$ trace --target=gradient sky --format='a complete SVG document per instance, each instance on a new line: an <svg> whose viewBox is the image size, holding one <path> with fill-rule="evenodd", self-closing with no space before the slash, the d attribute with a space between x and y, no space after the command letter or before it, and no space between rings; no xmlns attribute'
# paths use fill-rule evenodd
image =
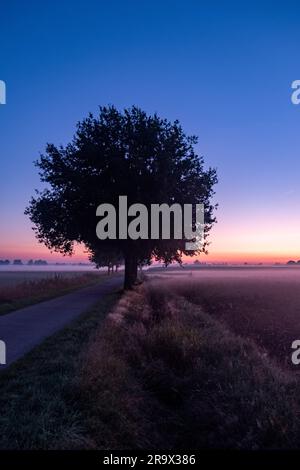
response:
<svg viewBox="0 0 300 470"><path fill-rule="evenodd" d="M206 164L217 168L219 177L216 193L218 223L211 233L210 256L203 261L284 261L290 258L300 258L300 157L299 152L300 107L291 103L291 82L300 78L299 46L300 42L300 5L293 1L277 2L256 1L245 2L163 1L26 1L11 1L1 5L0 54L0 78L7 83L7 104L0 106L0 147L1 169L0 202L1 217L0 238L0 257L21 258L39 257L58 260L58 255L50 257L49 252L35 241L30 222L23 214L25 206L40 184L37 172L32 163L45 148L45 143L65 144L71 139L76 123L90 111L96 113L98 105L113 104L121 108L135 104L152 113L156 111L163 117L180 120L186 132L199 135L198 151L205 156Z"/></svg>

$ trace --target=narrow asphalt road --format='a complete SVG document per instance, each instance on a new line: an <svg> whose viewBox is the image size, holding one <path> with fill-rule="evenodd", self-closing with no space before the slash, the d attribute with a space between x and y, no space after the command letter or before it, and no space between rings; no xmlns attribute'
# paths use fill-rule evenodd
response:
<svg viewBox="0 0 300 470"><path fill-rule="evenodd" d="M28 352L35 346L39 344L47 337L58 331L71 321L90 308L104 295L112 292L116 289L122 286L123 280L121 276L116 278L108 279L99 284L83 288L69 294L23 308L0 317L0 340L5 342L6 348L6 365L0 364L0 371L5 368Z"/></svg>

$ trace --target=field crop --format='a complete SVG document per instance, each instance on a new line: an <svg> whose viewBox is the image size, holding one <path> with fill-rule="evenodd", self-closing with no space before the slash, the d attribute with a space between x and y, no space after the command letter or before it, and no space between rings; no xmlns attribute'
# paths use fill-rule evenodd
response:
<svg viewBox="0 0 300 470"><path fill-rule="evenodd" d="M20 282L15 281L16 277L20 279L19 275L14 278L13 273L7 273L7 285L0 284L0 315L10 311L60 295L70 292L72 290L92 284L106 277L104 273L92 272L64 273L42 272L33 273L29 272L27 276L22 273L17 273L22 275L24 280ZM1 280L5 279L4 275Z"/></svg>
<svg viewBox="0 0 300 470"><path fill-rule="evenodd" d="M299 338L300 284L300 270L251 270L211 270L190 271L174 270L149 274L146 282L133 290L113 297L105 307L106 298L91 312L84 315L78 321L47 341L3 373L0 381L4 406L0 421L0 448L19 449L188 449L300 449L300 385L297 365L290 369L291 341Z"/></svg>
<svg viewBox="0 0 300 470"><path fill-rule="evenodd" d="M296 339L300 339L300 268L283 268L233 268L201 269L192 271L182 270L166 271L162 274L154 273L149 279L163 279L170 291L181 295L194 304L199 305L206 311L226 324L234 332L244 337L251 338L273 358L297 371L297 367L291 365L291 344Z"/></svg>

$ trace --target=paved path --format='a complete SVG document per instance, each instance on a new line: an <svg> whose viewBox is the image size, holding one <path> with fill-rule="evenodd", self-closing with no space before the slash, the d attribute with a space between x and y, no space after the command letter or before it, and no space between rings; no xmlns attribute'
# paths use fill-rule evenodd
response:
<svg viewBox="0 0 300 470"><path fill-rule="evenodd" d="M6 346L6 365L0 365L0 371L21 357L35 346L42 342L44 339L59 330L82 313L93 306L104 295L109 293L122 286L123 281L122 277L118 277L105 280L99 284L83 288L69 294L23 308L0 317L0 340L5 342Z"/></svg>

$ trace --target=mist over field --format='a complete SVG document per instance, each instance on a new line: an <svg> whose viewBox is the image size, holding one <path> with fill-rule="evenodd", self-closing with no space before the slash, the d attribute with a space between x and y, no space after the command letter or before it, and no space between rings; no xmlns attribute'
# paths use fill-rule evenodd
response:
<svg viewBox="0 0 300 470"><path fill-rule="evenodd" d="M187 448L208 449L297 449L300 431L298 366L291 363L292 342L300 337L300 266L200 266L192 266L162 268L155 266L140 273L144 282L127 291L116 290L55 336L51 337L0 377L4 397L11 396L17 386L22 392L13 395L11 405L0 417L0 449L114 449L157 448L177 449ZM98 288L111 280L120 287L123 274L78 270L54 270L35 268L24 272L23 266L14 271L0 270L0 314L9 319L10 312L27 305L43 303L47 299L90 286ZM16 416L25 416L19 426L14 426ZM29 422L35 424L31 433L24 432ZM58 405L63 410L64 422L62 427ZM39 381L40 387L32 387L32 377ZM16 311L18 315L27 314L25 309Z"/></svg>
<svg viewBox="0 0 300 470"><path fill-rule="evenodd" d="M257 267L244 266L240 267L212 267L189 270L184 269L154 270L148 278L167 287L176 295L182 295L225 323L236 333L244 337L250 338L270 356L286 366L296 371L297 367L291 363L291 345L294 340L300 338L300 268L296 266Z"/></svg>
<svg viewBox="0 0 300 470"><path fill-rule="evenodd" d="M156 266L144 270L144 274L152 285L165 287L172 296L182 296L223 322L236 334L254 341L269 357L295 372L299 369L291 361L291 343L300 337L300 267L296 266L208 266L196 267L187 265L182 268L176 267L163 268ZM35 302L45 299L49 292L62 292L66 289L86 284L106 275L103 271L98 271L92 266L64 266L30 267L24 266L0 267L0 306L4 312L21 306L18 301Z"/></svg>
<svg viewBox="0 0 300 470"><path fill-rule="evenodd" d="M52 278L56 275L62 277L68 278L73 277L86 272L92 272L96 270L92 267L86 266L76 266L76 270L71 266L51 266L51 265L46 268L41 266L32 267L28 266L4 266L0 267L0 287L11 286L16 285L22 282L33 281L37 281L43 279Z"/></svg>

